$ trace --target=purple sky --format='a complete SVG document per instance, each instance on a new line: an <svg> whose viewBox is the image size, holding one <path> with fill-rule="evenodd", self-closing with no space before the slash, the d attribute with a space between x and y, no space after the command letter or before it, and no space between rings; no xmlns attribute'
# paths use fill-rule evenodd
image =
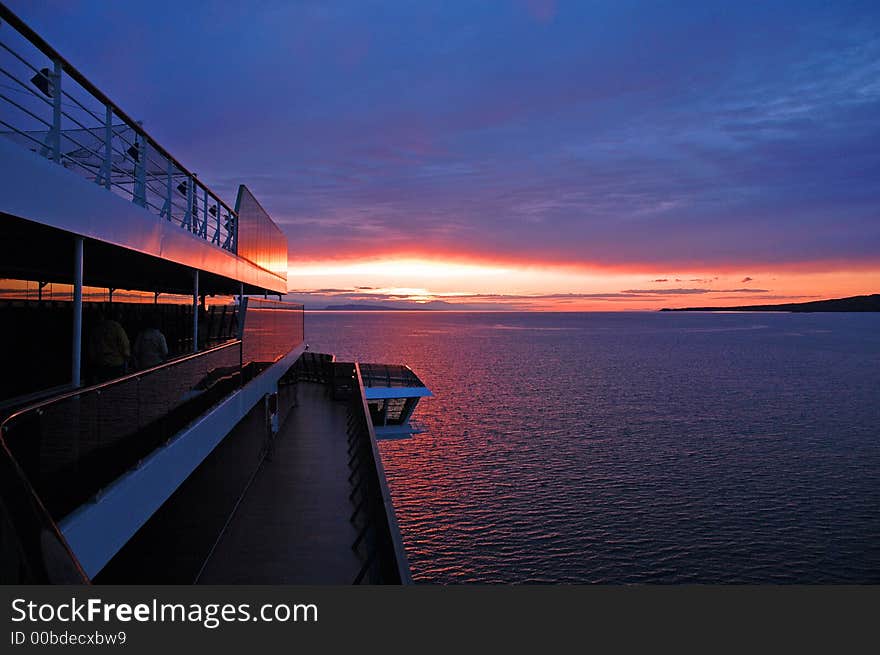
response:
<svg viewBox="0 0 880 655"><path fill-rule="evenodd" d="M293 258L405 253L537 262L712 270L753 265L879 268L880 247L880 2L849 2L517 2L108 2L8 0L8 4L179 158L231 201L237 184L245 181L289 236Z"/></svg>

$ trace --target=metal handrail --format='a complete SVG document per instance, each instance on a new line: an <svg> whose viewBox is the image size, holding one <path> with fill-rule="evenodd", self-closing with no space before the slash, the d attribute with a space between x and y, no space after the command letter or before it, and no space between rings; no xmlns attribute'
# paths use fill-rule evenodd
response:
<svg viewBox="0 0 880 655"><path fill-rule="evenodd" d="M410 367L405 365L364 363L360 364L363 379L365 383L378 383L384 381L388 387L400 386L401 387L425 387L424 382L414 373Z"/></svg>
<svg viewBox="0 0 880 655"><path fill-rule="evenodd" d="M114 113L144 138L149 140L152 145L182 171L191 175L193 174L172 155L152 138L141 126L114 102L95 86L67 60L26 24L4 4L0 2L0 19L4 20L48 57L59 62L67 74L104 105L108 105L112 108ZM199 185L206 189L212 194L218 196L206 184L199 182ZM225 202L221 201L226 208L234 212Z"/></svg>
<svg viewBox="0 0 880 655"><path fill-rule="evenodd" d="M11 566L17 569L15 578L8 580L0 578L0 583L75 584L89 584L90 580L58 527L9 449L0 436L0 491L4 500L13 500L8 507L0 502L0 516L4 516L13 529L11 540L18 545L18 558L12 557ZM58 549L47 550L47 536L57 545ZM54 565L46 560L54 559Z"/></svg>
<svg viewBox="0 0 880 655"><path fill-rule="evenodd" d="M13 455L53 519L66 515L171 438L182 427L240 384L243 376L240 342L236 340L205 351L177 359L103 383L50 397L18 409L0 424L0 440Z"/></svg>
<svg viewBox="0 0 880 655"><path fill-rule="evenodd" d="M0 440L4 439L2 435L7 425L17 418L27 413L82 395L95 392L99 392L107 388L121 384L171 366L176 366L190 360L206 356L227 348L237 347L241 345L241 339L234 339L215 347L168 360L154 367L144 369L101 383L84 387L79 387L71 391L47 398L22 408L7 416L0 424Z"/></svg>
<svg viewBox="0 0 880 655"><path fill-rule="evenodd" d="M68 76L79 84L81 88L114 114L139 136L143 143L147 144L161 156L196 188L201 192L206 192L217 204L217 215L221 215L221 207L233 221L232 228L237 232L238 216L234 209L176 158L145 131L141 125L124 111L104 93L88 80L83 74L33 30L4 4L0 1L0 20L10 26L53 62ZM32 70L40 72L36 67L4 44L0 43L2 47ZM92 111L85 107L62 88L59 88L59 96L65 96L73 100L86 112L100 120ZM237 233L227 240L233 253L237 246ZM204 193L196 193L194 188L192 195L194 201ZM126 139L113 130L113 135L127 143ZM82 125L67 114L68 118ZM169 203L174 204L173 198L169 198ZM33 93L36 98L44 99ZM13 127L16 132L21 132Z"/></svg>
<svg viewBox="0 0 880 655"><path fill-rule="evenodd" d="M37 145L41 146L43 145L40 141L29 135L19 130L13 126L0 119L0 124L1 124L29 139Z"/></svg>
<svg viewBox="0 0 880 655"><path fill-rule="evenodd" d="M411 572L405 549L402 542L400 531L379 450L374 428L371 420L362 377L359 364L354 362L354 374L355 386L353 403L359 419L366 430L365 438L369 440L369 446L373 461L385 520L395 559L397 571L401 584L412 584ZM364 566L363 572L372 563L368 561Z"/></svg>
<svg viewBox="0 0 880 655"><path fill-rule="evenodd" d="M71 563L65 568L70 572L65 579L50 579L50 575L40 563L39 548L25 548L22 557L26 558L36 577L29 581L40 582L90 582L86 576L60 530L46 500L37 490L39 483L29 476L7 441L7 434L14 423L27 416L40 414L51 407L85 395L100 395L104 391L165 369L178 366L196 358L212 355L227 349L239 347L241 342L236 339L214 348L167 361L159 365L99 384L64 392L27 405L7 416L0 424L0 468L5 467L7 477L2 482L4 497L7 492L19 500L14 503L15 521L13 538L20 540L33 540L33 526L38 525L48 532L61 548L59 553Z"/></svg>

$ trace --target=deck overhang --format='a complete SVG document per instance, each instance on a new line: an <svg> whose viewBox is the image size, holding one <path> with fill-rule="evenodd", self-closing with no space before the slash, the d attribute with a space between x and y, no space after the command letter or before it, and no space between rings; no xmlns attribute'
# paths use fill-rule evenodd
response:
<svg viewBox="0 0 880 655"><path fill-rule="evenodd" d="M9 216L19 220L13 226L22 241L7 240L4 246L4 265L44 272L42 279L57 269L60 282L70 278L69 261L73 236L81 236L97 246L92 249L112 267L108 268L91 259L85 270L86 283L106 287L97 278L103 273L119 289L124 282L131 289L151 290L156 288L157 275L171 283L185 271L200 270L207 281L213 280L219 292L228 287L231 293L239 293L240 284L245 284L245 293L287 293L286 279L207 241L143 208L73 174L50 160L23 149L15 143L0 138L0 212L7 215L0 218L9 224ZM64 252L61 262L55 252Z"/></svg>
<svg viewBox="0 0 880 655"><path fill-rule="evenodd" d="M411 423L410 419L420 399L434 396L431 391L409 366L397 364L365 363L358 366L364 383L364 396L369 408L376 437L382 439L394 439L405 438L423 431L420 427Z"/></svg>
<svg viewBox="0 0 880 655"><path fill-rule="evenodd" d="M433 393L426 387L367 387L365 390L365 395L368 401L373 400L432 397Z"/></svg>

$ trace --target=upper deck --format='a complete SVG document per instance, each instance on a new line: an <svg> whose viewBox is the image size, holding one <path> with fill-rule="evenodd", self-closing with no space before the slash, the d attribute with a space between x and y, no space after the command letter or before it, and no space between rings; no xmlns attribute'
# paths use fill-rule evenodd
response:
<svg viewBox="0 0 880 655"><path fill-rule="evenodd" d="M0 77L4 78L0 99L0 201L3 269L0 276L28 276L45 281L65 281L71 274L57 254L69 252L71 236L88 238L96 259L86 270L86 284L155 291L157 279L165 281L164 289L179 291L187 287L185 271L193 269L203 272L203 290L213 293L246 292L286 293L287 242L283 234L245 186L239 187L234 209L149 134L149 133L12 12L0 4ZM122 256L134 256L138 265L121 269L111 265Z"/></svg>
<svg viewBox="0 0 880 655"><path fill-rule="evenodd" d="M233 209L44 41L0 3L0 180L0 340L10 346L0 351L0 503L0 582L127 582L146 575L148 581L192 582L203 565L206 579L302 580L288 544L321 565L315 582L408 582L409 573L381 464L358 365L333 363L330 377L308 382L327 386L328 393L302 393L302 407L295 402L305 330L303 306L266 297L286 292L287 244L282 232L246 186L239 186ZM154 359L138 355L138 340L145 335L166 345ZM274 539L276 560L253 560L265 537ZM316 534L332 546L335 557L327 561L313 542ZM298 512L307 509L322 518L321 528L305 525ZM275 467L263 466L281 428ZM278 484L300 504L279 502ZM259 521L264 508L272 521Z"/></svg>

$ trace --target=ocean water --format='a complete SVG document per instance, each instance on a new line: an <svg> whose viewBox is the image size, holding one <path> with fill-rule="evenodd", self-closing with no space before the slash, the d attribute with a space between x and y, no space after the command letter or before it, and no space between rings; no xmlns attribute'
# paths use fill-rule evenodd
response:
<svg viewBox="0 0 880 655"><path fill-rule="evenodd" d="M340 359L408 363L437 395L421 402L415 417L428 431L407 440L382 442L381 450L414 579L431 583L880 583L880 314L739 314L619 313L597 314L376 312L314 312L306 315L306 340L314 351L335 352Z"/></svg>

